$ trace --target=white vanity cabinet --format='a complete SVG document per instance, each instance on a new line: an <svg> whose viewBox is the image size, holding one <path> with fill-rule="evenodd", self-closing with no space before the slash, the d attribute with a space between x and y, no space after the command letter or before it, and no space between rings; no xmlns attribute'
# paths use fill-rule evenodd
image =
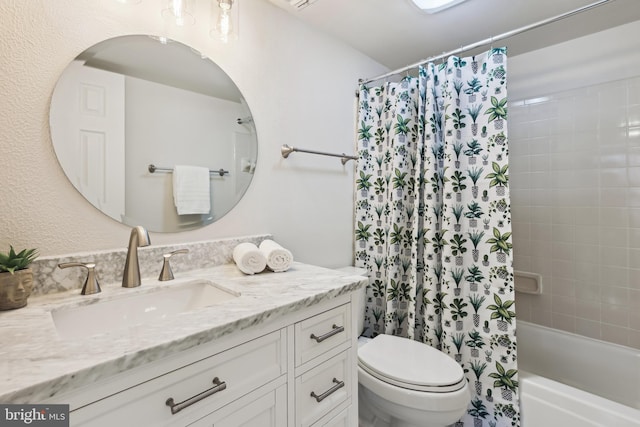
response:
<svg viewBox="0 0 640 427"><path fill-rule="evenodd" d="M286 332L278 330L198 361L188 364L110 396L73 411L70 415L71 424L81 426L119 427L132 426L179 426L186 425L210 413L264 385L270 385L273 390L279 385L277 379L286 373ZM286 382L283 377L281 383Z"/></svg>
<svg viewBox="0 0 640 427"><path fill-rule="evenodd" d="M70 418L71 426L106 427L168 426L219 427L278 427L357 426L357 388L355 323L352 314L352 295L348 294L243 330L99 381L94 384L50 399L49 403L69 403L71 411Z"/></svg>
<svg viewBox="0 0 640 427"><path fill-rule="evenodd" d="M352 365L354 358L352 346L352 339L354 335L354 328L352 327L351 304L344 304L306 319L295 324L295 363L296 417L295 426L306 427L313 425L326 425L337 413L351 404L353 394L357 387L357 381L354 385L353 378L355 369Z"/></svg>

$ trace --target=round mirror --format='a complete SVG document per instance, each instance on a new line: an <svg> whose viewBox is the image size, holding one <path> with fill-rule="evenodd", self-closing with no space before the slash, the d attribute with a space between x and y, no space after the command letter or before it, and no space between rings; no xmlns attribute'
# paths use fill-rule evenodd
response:
<svg viewBox="0 0 640 427"><path fill-rule="evenodd" d="M143 35L132 35L106 40L86 50L67 67L56 84L51 101L50 118L51 137L58 160L71 183L93 205L111 218L130 226L142 225L152 232L175 232L199 228L221 218L238 203L251 182L257 157L257 136L250 111L240 92L229 76L210 60L188 46L175 41Z"/></svg>

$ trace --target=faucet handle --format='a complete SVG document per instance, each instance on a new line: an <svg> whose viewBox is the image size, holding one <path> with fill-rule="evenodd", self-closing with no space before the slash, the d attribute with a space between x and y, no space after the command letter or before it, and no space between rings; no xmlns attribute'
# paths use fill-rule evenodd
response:
<svg viewBox="0 0 640 427"><path fill-rule="evenodd" d="M99 293L101 292L101 289L98 280L97 274L95 270L96 263L88 263L70 262L68 263L62 263L58 264L58 268L63 269L71 267L79 267L86 268L88 271L87 276L82 289L81 295L87 295Z"/></svg>
<svg viewBox="0 0 640 427"><path fill-rule="evenodd" d="M160 275L158 279L160 281L164 281L173 280L174 276L171 268L169 260L173 255L178 254L188 253L190 251L187 249L181 249L163 255L163 264L162 269Z"/></svg>

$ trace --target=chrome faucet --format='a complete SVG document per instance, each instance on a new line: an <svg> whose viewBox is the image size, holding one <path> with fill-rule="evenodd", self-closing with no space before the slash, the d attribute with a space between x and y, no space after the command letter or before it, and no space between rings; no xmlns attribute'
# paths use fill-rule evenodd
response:
<svg viewBox="0 0 640 427"><path fill-rule="evenodd" d="M90 263L71 262L67 263L62 263L58 264L58 268L63 269L71 267L82 267L87 269L87 276L85 280L82 288L81 295L89 295L99 293L101 292L101 290L98 279L97 273L95 269L96 266L95 263Z"/></svg>
<svg viewBox="0 0 640 427"><path fill-rule="evenodd" d="M150 245L150 239L147 230L141 226L137 226L132 229L129 242L122 282L122 287L131 288L140 286L141 282L139 264L137 250L138 247L144 247Z"/></svg>

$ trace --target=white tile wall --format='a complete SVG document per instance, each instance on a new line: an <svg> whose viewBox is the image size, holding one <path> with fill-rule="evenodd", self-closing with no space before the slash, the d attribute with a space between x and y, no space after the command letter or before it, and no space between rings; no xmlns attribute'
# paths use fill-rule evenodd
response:
<svg viewBox="0 0 640 427"><path fill-rule="evenodd" d="M510 162L514 256L514 267L518 270L540 273L543 277L544 291L542 295L516 294L518 318L600 339L640 349L640 76L623 80L570 90L532 99L511 102L509 106Z"/></svg>

